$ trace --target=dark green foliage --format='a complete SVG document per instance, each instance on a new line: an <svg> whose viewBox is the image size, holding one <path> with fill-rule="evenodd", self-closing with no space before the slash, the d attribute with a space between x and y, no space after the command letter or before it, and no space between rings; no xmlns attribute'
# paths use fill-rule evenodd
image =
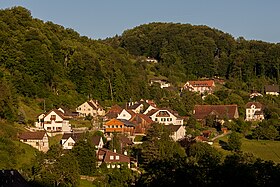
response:
<svg viewBox="0 0 280 187"><path fill-rule="evenodd" d="M241 135L236 132L232 132L229 137L228 139L228 143L227 146L229 150L236 151L240 151L241 149L242 142L241 141Z"/></svg>
<svg viewBox="0 0 280 187"><path fill-rule="evenodd" d="M265 120L261 122L258 127L255 128L253 132L252 137L259 140L260 139L270 140L274 140L279 137L279 132L276 127L280 125L277 124L279 123L277 119L275 122L277 123L275 124L273 124L273 122L274 120L269 120L267 121Z"/></svg>
<svg viewBox="0 0 280 187"><path fill-rule="evenodd" d="M96 162L96 153L94 145L90 142L91 138L89 137L85 137L85 139L80 140L76 143L71 151L76 158L77 161L80 169L80 174L84 175L88 175L92 176L95 172L97 163Z"/></svg>
<svg viewBox="0 0 280 187"><path fill-rule="evenodd" d="M142 165L142 167L148 170L151 169L150 164L159 160L165 160L172 159L179 156L183 156L185 155L184 151L180 145L176 142L173 141L170 137L170 132L161 124L152 124L148 131L147 135L143 141L140 158L140 162Z"/></svg>

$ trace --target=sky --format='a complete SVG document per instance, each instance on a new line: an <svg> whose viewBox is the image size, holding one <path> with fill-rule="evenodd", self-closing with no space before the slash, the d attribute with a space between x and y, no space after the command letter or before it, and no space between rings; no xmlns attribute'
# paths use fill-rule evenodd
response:
<svg viewBox="0 0 280 187"><path fill-rule="evenodd" d="M154 22L188 23L194 25L206 25L212 28L215 28L230 34L236 38L241 36L248 40L260 40L275 43L280 43L280 1L278 0L183 0L43 0L0 0L0 9L9 8L15 6L22 6L31 11L33 17L46 21L50 21L68 28L72 28L81 35L94 39L103 39L117 35L121 35L125 30L133 28L142 24Z"/></svg>

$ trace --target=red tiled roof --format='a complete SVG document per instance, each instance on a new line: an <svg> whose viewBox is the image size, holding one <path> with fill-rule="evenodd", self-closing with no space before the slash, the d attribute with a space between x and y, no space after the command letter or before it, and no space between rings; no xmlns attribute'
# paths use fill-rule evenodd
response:
<svg viewBox="0 0 280 187"><path fill-rule="evenodd" d="M150 117L144 114L135 114L138 116L143 119L148 123L150 124L154 122L153 121L151 118L148 118Z"/></svg>
<svg viewBox="0 0 280 187"><path fill-rule="evenodd" d="M209 115L215 115L219 118L221 119L223 118L234 119L238 117L239 117L238 114L237 105L195 105L194 110L194 117L197 119L203 119L207 117Z"/></svg>
<svg viewBox="0 0 280 187"><path fill-rule="evenodd" d="M73 132L69 133L64 133L61 139L66 139L66 140L71 137L75 142L76 142L83 138L84 137L84 133L76 133ZM93 136L92 138L91 136L91 141L94 145L98 146L101 138L100 136Z"/></svg>
<svg viewBox="0 0 280 187"><path fill-rule="evenodd" d="M174 132L178 131L180 127L183 127L180 125L165 125L164 127L168 129L172 132Z"/></svg>
<svg viewBox="0 0 280 187"><path fill-rule="evenodd" d="M210 87L214 86L214 81L212 80L205 80L201 81L197 80L199 81L188 81L190 85L192 85L194 87Z"/></svg>
<svg viewBox="0 0 280 187"><path fill-rule="evenodd" d="M116 153L110 150L103 148L102 148L98 150L97 157L98 160L106 163L112 163L116 162L123 163L130 163L131 158L127 156L122 154ZM112 158L114 159L110 159L110 156L114 157ZM118 158L120 159L116 159L116 156L120 157Z"/></svg>
<svg viewBox="0 0 280 187"><path fill-rule="evenodd" d="M118 117L118 113L119 115L123 109L118 105L113 105L115 106L112 106L110 110L107 112L105 116L109 119L117 118Z"/></svg>
<svg viewBox="0 0 280 187"><path fill-rule="evenodd" d="M21 134L20 134L19 138L22 139L27 139L25 140L29 139L38 140L42 140L46 133L47 132L43 132L44 131L40 132L25 132Z"/></svg>
<svg viewBox="0 0 280 187"><path fill-rule="evenodd" d="M146 115L148 116L151 116L156 113L159 109L154 109L150 110Z"/></svg>
<svg viewBox="0 0 280 187"><path fill-rule="evenodd" d="M258 102L249 102L246 104L246 108L251 108L252 105L255 105L257 109L258 108L262 108L262 104Z"/></svg>
<svg viewBox="0 0 280 187"><path fill-rule="evenodd" d="M46 116L47 116L53 111L64 120L65 118L66 120L66 118L63 113L59 110L58 109L54 109L50 111L45 115L44 119Z"/></svg>
<svg viewBox="0 0 280 187"><path fill-rule="evenodd" d="M268 92L279 92L279 85L266 85L265 87L265 91Z"/></svg>

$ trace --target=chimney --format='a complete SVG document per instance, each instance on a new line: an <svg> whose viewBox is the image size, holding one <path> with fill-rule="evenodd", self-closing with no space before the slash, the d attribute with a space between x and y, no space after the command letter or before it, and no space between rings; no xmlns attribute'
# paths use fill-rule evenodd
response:
<svg viewBox="0 0 280 187"><path fill-rule="evenodd" d="M115 154L116 153L116 149L114 149Z"/></svg>
<svg viewBox="0 0 280 187"><path fill-rule="evenodd" d="M127 155L127 151L125 149L124 154L125 155Z"/></svg>

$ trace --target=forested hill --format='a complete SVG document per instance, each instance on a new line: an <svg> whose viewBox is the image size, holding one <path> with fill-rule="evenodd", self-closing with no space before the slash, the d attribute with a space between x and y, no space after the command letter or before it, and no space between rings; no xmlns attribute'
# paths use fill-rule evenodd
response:
<svg viewBox="0 0 280 187"><path fill-rule="evenodd" d="M260 41L247 41L243 38L234 39L231 35L215 29L210 28L206 26L193 26L189 24L161 23L152 23L139 26L133 29L125 31L119 38L115 38L107 41L113 45L117 45L126 49L132 54L137 56L142 55L152 57L160 61L157 67L159 74L166 76L173 82L185 82L188 78L211 77L216 75L230 79L240 80L246 83L253 83L256 79L261 77L272 82L279 82L280 44L273 44ZM258 88L261 86L255 85L247 85L253 87Z"/></svg>
<svg viewBox="0 0 280 187"><path fill-rule="evenodd" d="M0 97L0 118L7 118L11 119L16 116L16 110L17 100L19 97L32 98L46 98L47 109L58 106L75 107L79 103L84 101L88 96L103 101L107 100L122 101L131 97L140 97L145 96L147 88L147 83L145 71L132 61L128 53L123 49L115 49L98 41L92 40L86 37L82 37L76 32L71 29L67 29L51 22L44 22L38 19L32 17L30 11L22 7L15 7L10 9L0 10L0 88L1 92Z"/></svg>
<svg viewBox="0 0 280 187"><path fill-rule="evenodd" d="M80 35L73 30L50 22L44 22L31 16L31 12L21 6L0 11L0 119L2 118L14 120L18 116L17 105L22 98L42 99L46 101L47 110L56 107L64 106L68 108L73 108L89 97L105 102L109 105L113 102L123 102L143 98L159 100L166 95L162 90L148 86L149 77L165 77L176 86L181 85L189 79L196 79L204 77L220 76L231 80L228 86L235 89L241 89L248 91L252 89L261 90L264 84L271 83L279 83L280 45L257 41L247 41L242 38L235 39L230 35L206 26L194 26L187 24L159 23L153 23L139 26L133 29L125 31L121 36L96 41ZM143 61L144 57L151 57L157 59L160 63L153 64ZM181 105L182 112L187 107ZM171 102L168 98L166 106ZM178 105L178 101L174 102L174 106Z"/></svg>

